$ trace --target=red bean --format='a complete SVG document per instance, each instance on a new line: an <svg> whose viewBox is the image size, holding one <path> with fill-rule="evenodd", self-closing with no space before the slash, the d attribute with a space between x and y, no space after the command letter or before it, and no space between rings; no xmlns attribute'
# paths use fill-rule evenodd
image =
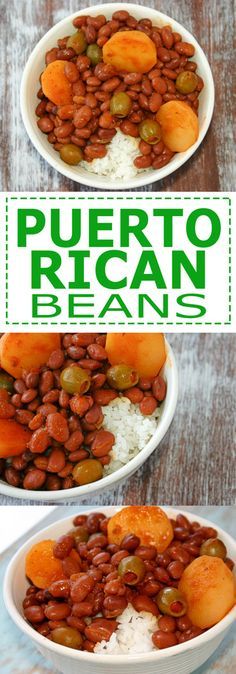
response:
<svg viewBox="0 0 236 674"><path fill-rule="evenodd" d="M54 127L54 123L53 122L47 114L46 116L39 117L41 118L37 121L37 124L41 132L48 134L49 132L53 131Z"/></svg>
<svg viewBox="0 0 236 674"><path fill-rule="evenodd" d="M63 602L59 603L54 602L50 602L50 606L49 604L44 610L45 615L49 620L54 621L58 621L63 620L68 617L71 613L71 609L69 605Z"/></svg>
<svg viewBox="0 0 236 674"><path fill-rule="evenodd" d="M54 582L49 586L48 590L53 597L56 598L69 598L70 594L70 581L65 579L66 580L59 580Z"/></svg>
<svg viewBox="0 0 236 674"><path fill-rule="evenodd" d="M136 611L140 612L142 611L146 611L151 613L156 616L160 615L159 614L159 611L156 602L155 602L149 597L145 595L139 594L138 595L134 595L132 599L132 603Z"/></svg>
<svg viewBox="0 0 236 674"><path fill-rule="evenodd" d="M129 135L133 137L138 137L139 135L139 133L137 125L131 122L127 119L128 120L124 120L120 125L120 129L125 135Z"/></svg>
<svg viewBox="0 0 236 674"><path fill-rule="evenodd" d="M126 598L125 597L109 595L107 596L106 596L103 603L104 609L105 609L110 612L109 613L111 617L116 617L120 615L125 609L126 608L128 603Z"/></svg>
<svg viewBox="0 0 236 674"><path fill-rule="evenodd" d="M63 535L58 539L54 545L53 549L53 553L56 558L60 559L64 559L69 555L75 544L74 537L71 535Z"/></svg>
<svg viewBox="0 0 236 674"><path fill-rule="evenodd" d="M173 617L169 616L161 616L158 620L158 626L160 630L167 633L171 633L175 632L176 628L176 621Z"/></svg>
<svg viewBox="0 0 236 674"><path fill-rule="evenodd" d="M65 467L66 461L65 455L63 450L59 448L54 448L51 453L49 457L47 469L48 472L55 473L60 473L63 469Z"/></svg>
<svg viewBox="0 0 236 674"><path fill-rule="evenodd" d="M44 471L37 469L33 469L24 477L23 484L24 489L31 490L36 490L41 488L45 482L46 478L46 474Z"/></svg>
<svg viewBox="0 0 236 674"><path fill-rule="evenodd" d="M171 632L166 632L159 630L155 632L154 632L152 636L152 640L157 649L161 649L170 647L175 645L178 643L177 638L175 634Z"/></svg>
<svg viewBox="0 0 236 674"><path fill-rule="evenodd" d="M81 128L85 127L90 120L92 116L92 111L90 107L85 105L75 112L75 114L73 120L75 127L80 128Z"/></svg>
<svg viewBox="0 0 236 674"><path fill-rule="evenodd" d="M152 164L152 160L150 155L141 155L137 157L136 157L134 161L134 164L139 170L149 168Z"/></svg>
<svg viewBox="0 0 236 674"><path fill-rule="evenodd" d="M79 78L79 72L75 64L76 63L70 62L69 61L65 63L64 72L68 80L72 83L76 82Z"/></svg>
<svg viewBox="0 0 236 674"><path fill-rule="evenodd" d="M103 618L100 618L95 621L85 628L85 636L91 641L95 643L105 640L108 641L110 638L112 633L116 630L117 626L116 622L112 620L107 620Z"/></svg>
<svg viewBox="0 0 236 674"><path fill-rule="evenodd" d="M61 413L48 414L47 418L46 425L49 436L59 442L63 443L67 441L69 437L69 432L67 420L63 417Z"/></svg>
<svg viewBox="0 0 236 674"><path fill-rule="evenodd" d="M25 608L24 613L25 616L28 621L34 624L41 623L42 623L45 617L44 612L42 607L37 605L32 605Z"/></svg>
<svg viewBox="0 0 236 674"><path fill-rule="evenodd" d="M139 407L140 411L143 415L151 415L155 410L157 406L157 402L155 398L151 396L147 396L149 397L144 397L142 401L139 403Z"/></svg>

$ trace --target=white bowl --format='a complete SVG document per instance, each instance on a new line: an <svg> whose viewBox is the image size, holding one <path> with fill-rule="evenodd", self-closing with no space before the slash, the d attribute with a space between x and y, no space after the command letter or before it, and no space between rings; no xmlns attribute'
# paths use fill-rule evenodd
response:
<svg viewBox="0 0 236 674"><path fill-rule="evenodd" d="M79 183L99 189L126 189L137 188L160 180L167 176L184 164L195 152L203 140L211 121L214 105L214 84L210 67L206 57L196 39L180 24L170 17L158 11L144 6L126 3L107 3L86 8L75 13L64 19L51 28L38 43L31 54L25 68L21 85L21 111L26 130L32 142L41 155L57 170L65 176ZM176 154L166 166L158 170L151 170L141 173L129 180L113 179L103 176L92 174L79 166L75 167L67 165L61 160L59 155L48 142L46 137L39 129L36 122L35 109L37 102L37 91L39 87L39 77L45 66L44 56L47 51L57 44L57 39L73 33L72 21L77 16L85 14L95 15L104 14L108 19L116 11L121 9L127 10L138 19L150 18L154 24L160 26L170 24L173 30L180 33L185 41L193 43L195 50L194 58L198 65L198 70L204 81L205 86L200 96L199 117L200 130L198 140L187 151Z"/></svg>
<svg viewBox="0 0 236 674"><path fill-rule="evenodd" d="M80 670L85 674L110 674L111 670L117 674L159 674L189 674L199 667L209 658L219 645L236 617L236 606L216 625L201 635L188 642L167 649L134 656L121 655L117 656L96 654L72 650L49 641L34 630L23 618L22 604L28 584L25 575L25 555L32 545L43 538L56 538L68 531L72 525L73 517L68 517L44 529L31 538L15 555L9 565L6 574L4 584L4 599L8 612L15 623L24 634L35 643L36 647L57 669L65 674L77 674ZM217 531L227 547L228 553L231 558L236 559L236 541L217 526ZM203 526L215 526L212 522L187 512L176 510L172 508L163 508L169 517L176 517L179 511L184 513L187 517L199 522ZM92 508L85 512L101 511L110 516L121 507L107 507L105 508Z"/></svg>
<svg viewBox="0 0 236 674"><path fill-rule="evenodd" d="M147 459L160 443L164 437L172 421L176 407L178 391L178 376L174 353L166 340L166 349L167 355L165 364L161 372L165 379L167 384L167 392L166 397L162 404L162 411L155 433L138 455L116 471L96 482L85 485L63 490L49 491L34 491L13 487L0 479L0 493L14 498L18 498L27 500L50 501L64 501L69 499L76 500L80 497L100 492L113 486L118 482L132 475Z"/></svg>

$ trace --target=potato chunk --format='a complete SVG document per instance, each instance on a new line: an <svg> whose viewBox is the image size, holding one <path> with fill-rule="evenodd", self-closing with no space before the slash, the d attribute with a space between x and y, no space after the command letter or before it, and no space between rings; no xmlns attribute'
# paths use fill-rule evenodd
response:
<svg viewBox="0 0 236 674"><path fill-rule="evenodd" d="M221 558L204 555L195 559L184 571L179 584L179 589L184 595L187 601L188 607L188 615L193 624L203 629L209 628L220 621L230 610L233 606L235 602L235 580L233 574Z"/></svg>
<svg viewBox="0 0 236 674"><path fill-rule="evenodd" d="M154 43L144 32L134 31L121 31L114 34L105 44L103 48L103 59L105 63L113 65L118 70L125 70L129 72L144 73L152 69L157 60L156 48Z"/></svg>
<svg viewBox="0 0 236 674"><path fill-rule="evenodd" d="M108 524L108 539L110 543L120 544L125 535L132 533L139 537L142 545L154 545L159 553L164 552L171 542L173 538L173 531L171 523L164 511L160 508L156 506L130 506L121 510L112 517Z"/></svg>
<svg viewBox="0 0 236 674"><path fill-rule="evenodd" d="M188 104L182 101L173 100L166 103L161 106L156 116L162 131L162 139L167 147L173 152L182 152L186 150L196 142L199 134L199 128L198 117Z"/></svg>
<svg viewBox="0 0 236 674"><path fill-rule="evenodd" d="M26 428L12 419L0 419L0 458L8 458L6 457L21 455L27 448L27 444L30 440L32 434L30 430Z"/></svg>
<svg viewBox="0 0 236 674"><path fill-rule="evenodd" d="M60 335L57 333L5 333L0 340L0 359L1 367L15 378L20 378L24 370L34 370L46 364L51 352L60 348Z"/></svg>
<svg viewBox="0 0 236 674"><path fill-rule="evenodd" d="M124 364L131 366L137 371L140 377L155 377L160 371L166 360L166 351L163 333L108 333L106 341L106 349L109 361L111 365Z"/></svg>
<svg viewBox="0 0 236 674"><path fill-rule="evenodd" d="M43 540L35 544L27 553L25 564L25 571L26 575L37 588L44 589L48 588L54 581L60 580L65 578L65 574L64 574L61 560L54 557L53 548L56 541L49 539L47 540Z"/></svg>
<svg viewBox="0 0 236 674"><path fill-rule="evenodd" d="M56 105L60 106L71 103L73 99L72 85L67 78L64 71L66 62L62 60L55 60L47 66L42 74L41 79L41 83L44 95L51 101Z"/></svg>

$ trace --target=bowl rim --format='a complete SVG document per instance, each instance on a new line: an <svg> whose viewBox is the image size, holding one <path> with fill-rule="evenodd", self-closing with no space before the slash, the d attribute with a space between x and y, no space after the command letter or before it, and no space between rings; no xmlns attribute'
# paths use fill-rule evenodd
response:
<svg viewBox="0 0 236 674"><path fill-rule="evenodd" d="M110 488L119 481L127 478L139 468L159 446L168 430L172 422L176 409L178 394L178 372L175 357L172 349L165 336L167 357L163 368L167 367L170 374L171 380L167 388L167 395L168 405L162 412L158 421L156 429L153 435L148 442L138 453L135 457L119 468L112 473L95 482L85 485L63 490L48 491L44 490L40 491L25 490L18 487L14 487L0 480L0 493L16 498L27 500L31 499L41 501L57 501L69 499L74 500L79 497L86 496L91 493L95 493L107 488Z"/></svg>
<svg viewBox="0 0 236 674"><path fill-rule="evenodd" d="M189 149L181 153L177 153L169 163L157 171L143 172L127 180L121 179L112 180L107 176L91 173L85 170L82 175L74 173L72 169L65 164L65 168L55 154L55 159L43 145L28 115L27 100L28 78L34 65L34 59L57 30L68 22L88 11L95 14L98 10L98 5L93 5L67 16L49 29L36 45L27 60L21 80L20 95L20 105L23 122L28 136L38 152L51 166L61 174L79 184L97 189L110 190L120 190L138 188L157 182L170 175L184 164L196 151L202 142L209 128L214 110L215 94L214 82L211 69L207 58L201 46L194 36L181 24L171 17L150 7L144 8L146 13L155 14L157 19L165 24L172 23L176 31L184 32L184 37L192 42L199 52L199 56L205 70L205 81L208 85L209 89L205 118L197 140ZM131 3L106 3L99 6L99 13L105 13L126 9L131 12L140 11L144 6Z"/></svg>
<svg viewBox="0 0 236 674"><path fill-rule="evenodd" d="M39 647L43 647L59 655L67 656L76 660L95 664L109 664L107 665L152 662L176 656L181 653L192 650L196 647L204 644L225 631L236 619L236 605L215 625L202 634L189 641L171 647L167 649L152 651L148 653L132 655L128 654L124 655L114 655L90 653L83 651L78 651L55 643L42 636L27 623L19 612L15 605L12 593L12 584L14 576L15 566L17 565L18 557L23 555L34 542L40 534L50 532L56 524L66 522L70 523L75 515L70 515L55 522L28 539L28 540L14 555L7 568L4 579L3 590L3 596L5 605L9 614L16 625L26 634L32 638L32 640L37 642ZM231 545L234 549L236 559L236 542L233 537L213 522L194 513L170 506L160 506L169 517L182 513L188 518L192 517L203 526L217 527L217 531L226 543ZM84 509L82 514L89 514L95 512L103 512L106 514L112 510L112 514L123 508L128 506L96 506Z"/></svg>

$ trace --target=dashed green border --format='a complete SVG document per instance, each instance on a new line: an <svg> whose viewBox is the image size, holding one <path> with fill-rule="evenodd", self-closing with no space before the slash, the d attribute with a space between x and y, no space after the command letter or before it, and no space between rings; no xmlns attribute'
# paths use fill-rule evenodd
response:
<svg viewBox="0 0 236 674"><path fill-rule="evenodd" d="M100 326L154 326L174 326L227 325L231 325L232 315L232 243L231 198L224 196L168 196L164 195L158 196L147 196L143 194L140 196L132 195L118 196L120 195L106 196L93 196L89 195L83 196L16 196L6 197L5 206L6 227L5 228L6 234L5 239L6 261L5 307L5 319L6 325L37 326ZM9 307L9 281L8 277L9 267L9 201L26 200L36 201L41 200L54 200L75 201L86 200L90 201L99 200L107 201L132 200L148 200L152 201L159 200L190 200L218 200L222 199L228 201L229 215L228 259L228 321L222 322L218 321L214 322L207 321L203 322L195 321L184 321L180 322L162 321L98 321L39 321L41 322L33 321L31 322L27 321L17 322L9 321L8 309Z"/></svg>

